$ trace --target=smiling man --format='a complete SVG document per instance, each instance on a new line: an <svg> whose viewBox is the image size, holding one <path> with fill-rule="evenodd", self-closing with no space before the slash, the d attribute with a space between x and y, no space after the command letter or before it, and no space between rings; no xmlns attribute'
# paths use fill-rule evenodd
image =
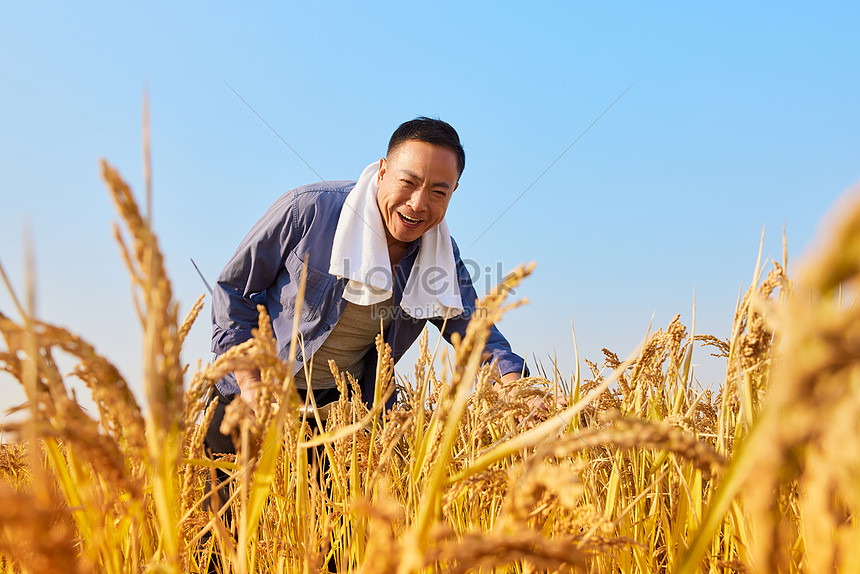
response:
<svg viewBox="0 0 860 574"><path fill-rule="evenodd" d="M320 406L338 399L338 390L327 366L330 359L361 382L363 401L372 402L377 359L373 340L381 328L396 363L418 337L428 320L441 329L447 316L443 335L448 341L454 332L463 334L475 308L476 292L444 219L449 204L465 165L465 155L456 131L442 120L420 117L400 125L389 141L386 157L367 166L357 182L319 182L284 193L251 230L219 276L213 298L213 352L220 354L250 338L257 321L256 304L263 303L270 314L280 356L287 358L302 265L308 264L308 275L298 323L305 348L298 350L295 383L301 394L311 391ZM216 384L219 406L206 438L207 449L216 453L234 453L230 438L219 432L224 406L239 396L253 406L261 375L255 371L237 371ZM495 326L487 341L486 351L505 381L518 379L526 370L523 359L516 354ZM303 364L313 359L312 380L306 380Z"/></svg>
<svg viewBox="0 0 860 574"><path fill-rule="evenodd" d="M401 143L388 153L388 159L384 158L379 161L377 201L389 243L389 252L395 265L394 253L407 250L410 243L417 240L427 231L438 225L444 218L452 194L457 187L461 171L459 155L454 150L418 140L411 140Z"/></svg>

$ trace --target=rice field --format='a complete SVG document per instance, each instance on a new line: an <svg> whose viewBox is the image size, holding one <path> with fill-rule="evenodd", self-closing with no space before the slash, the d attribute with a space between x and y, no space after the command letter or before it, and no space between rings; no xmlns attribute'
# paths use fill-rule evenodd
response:
<svg viewBox="0 0 860 574"><path fill-rule="evenodd" d="M319 415L313 404L304 410L289 375L299 342L294 337L290 361L280 360L263 307L255 337L209 364L190 369L179 356L186 335L203 305L202 297L181 317L156 239L130 189L115 170L103 162L103 177L120 216L115 234L133 285L144 342L144 396L134 396L117 368L71 331L33 318L28 293L15 297L15 317L0 312L0 330L6 342L0 365L20 382L27 396L27 419L1 429L10 440L0 450L0 572L54 573L121 572L321 572L574 572L860 572L860 479L860 307L853 301L860 272L860 203L849 209L814 258L789 278L786 261L756 264L755 281L737 302L731 336L725 340L701 334L675 320L651 333L628 358L607 350L581 373L530 377L497 390L492 369L481 365L482 344L490 325L518 303L505 300L508 289L526 278L531 269L521 266L483 300L464 338L455 341L444 372L434 371L434 358L446 349L422 335L420 357L407 381L395 379L389 349L378 339L377 403L369 408L343 391L316 435L308 432L307 418ZM239 454L211 461L203 455L203 433L214 411L206 406L213 383L229 371L260 367L264 386L254 419L241 400L230 405L222 429L235 435ZM700 390L691 379L693 349L724 357L728 370L721 389ZM206 480L218 468L231 476L230 519L208 512ZM97 407L97 419L84 412L69 385L72 378L84 381ZM528 397L567 397L564 410L528 410ZM62 374L54 360L59 352L77 358L74 373ZM330 366L342 390L356 383ZM397 407L385 413L382 402L397 389Z"/></svg>

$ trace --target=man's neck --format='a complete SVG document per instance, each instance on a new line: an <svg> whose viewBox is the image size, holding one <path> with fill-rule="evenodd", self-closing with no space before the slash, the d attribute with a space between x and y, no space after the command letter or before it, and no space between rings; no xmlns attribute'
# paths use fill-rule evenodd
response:
<svg viewBox="0 0 860 574"><path fill-rule="evenodd" d="M390 261L392 268L396 266L400 260L407 252L411 244L397 240L390 236L387 239L387 243Z"/></svg>

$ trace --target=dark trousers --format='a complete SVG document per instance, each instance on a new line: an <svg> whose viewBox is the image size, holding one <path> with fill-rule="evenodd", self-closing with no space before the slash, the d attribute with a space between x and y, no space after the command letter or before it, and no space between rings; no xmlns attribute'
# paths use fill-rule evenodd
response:
<svg viewBox="0 0 860 574"><path fill-rule="evenodd" d="M236 449L231 436L221 433L220 429L227 405L240 396L236 394L228 395L223 394L215 387L210 402L217 401L214 415L205 435L204 444L206 454L211 458L223 454L236 454ZM224 471L216 469L216 492L208 499L203 509L211 509L216 512L222 509L229 498L229 485L224 483L230 478ZM318 407L337 401L341 397L337 387L313 390L314 399ZM318 464L321 487L324 483L324 475L327 468L327 459L324 454L324 446L314 448L311 454ZM221 515L228 530L232 529L232 517L229 508ZM210 568L209 572L218 572L222 570L220 566L215 559ZM312 431L317 429L316 420L310 415L307 420ZM305 400L308 392L304 389L297 389L301 399ZM211 480L207 478L206 490L208 494L212 490ZM207 536L200 542L205 544L209 537ZM217 494L217 505L212 502Z"/></svg>

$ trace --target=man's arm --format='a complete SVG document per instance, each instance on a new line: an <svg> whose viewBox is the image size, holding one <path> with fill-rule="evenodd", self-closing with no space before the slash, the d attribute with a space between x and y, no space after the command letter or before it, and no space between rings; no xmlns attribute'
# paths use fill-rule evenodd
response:
<svg viewBox="0 0 860 574"><path fill-rule="evenodd" d="M238 370L234 371L234 376L240 389L240 396L254 413L257 400L257 395L261 381L261 372L257 369L252 370Z"/></svg>
<svg viewBox="0 0 860 574"><path fill-rule="evenodd" d="M508 373L501 376L501 383L504 384L510 383L520 379L520 373Z"/></svg>
<svg viewBox="0 0 860 574"><path fill-rule="evenodd" d="M258 323L257 303L261 301L260 294L264 293L284 267L286 256L295 246L297 235L292 216L295 194L289 191L274 203L248 233L218 277L213 292L212 314L213 328L212 351L219 354L251 338L251 331Z"/></svg>
<svg viewBox="0 0 860 574"><path fill-rule="evenodd" d="M469 322L474 313L477 300L477 294L467 269L460 256L459 250L452 237L452 242L457 269L461 298L464 310L463 314L457 317L449 318L443 332L442 327L444 321L440 318L434 318L429 320L440 329L444 338L450 343L450 337L455 331L464 337ZM509 380L515 380L524 375L528 376L529 372L524 360L518 355L513 352L509 343L494 324L485 343L485 352L490 354L490 360L495 360L501 375Z"/></svg>
<svg viewBox="0 0 860 574"><path fill-rule="evenodd" d="M494 324L490 330L489 336L486 342L485 349L496 363L500 371L502 385L516 381L530 374L524 360L512 351L509 343ZM461 259L457 245L452 239L460 284L461 297L465 313L458 317L449 319L442 334L450 344L450 335L454 332L458 332L461 336L465 335L466 327L475 310L477 295L467 269ZM551 410L553 401L537 396L532 396L525 400L526 406L534 413L543 412ZM566 407L567 401L564 396L555 397L555 408L560 409ZM443 322L441 319L430 319L441 331Z"/></svg>
<svg viewBox="0 0 860 574"><path fill-rule="evenodd" d="M219 354L251 338L253 329L258 325L257 303L262 301L260 296L274 283L277 276L284 268L285 259L297 242L297 234L292 216L295 203L295 192L288 192L276 201L245 237L219 276L213 290L212 317L213 330L212 341L212 351ZM260 380L260 371L240 371L234 373L243 398L252 405L257 385Z"/></svg>

